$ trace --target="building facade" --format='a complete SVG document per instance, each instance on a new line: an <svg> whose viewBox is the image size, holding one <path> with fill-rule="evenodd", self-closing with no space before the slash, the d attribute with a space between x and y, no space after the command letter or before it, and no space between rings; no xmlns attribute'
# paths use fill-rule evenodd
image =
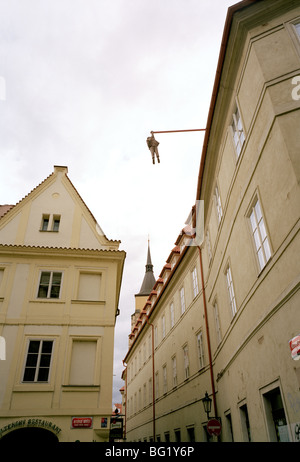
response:
<svg viewBox="0 0 300 462"><path fill-rule="evenodd" d="M289 342L300 334L299 306L300 302L299 226L300 206L300 131L300 3L290 0L245 0L229 8L225 24L198 176L196 200L204 203L204 238L200 246L185 229L180 235L130 335L130 345L126 357L126 437L131 441L299 441L300 409L300 367L297 358L292 358ZM221 432L218 436L211 431L202 401L207 391L213 405L209 417L217 417L221 425ZM195 204L191 227L196 228Z"/></svg>
<svg viewBox="0 0 300 462"><path fill-rule="evenodd" d="M47 442L108 441L112 402L113 357L114 334L125 255L119 248L120 241L108 240L69 179L67 167L55 166L52 174L14 206L1 207L2 215L0 219L0 336L5 340L6 352L5 360L0 361L0 439L12 442L39 440Z"/></svg>

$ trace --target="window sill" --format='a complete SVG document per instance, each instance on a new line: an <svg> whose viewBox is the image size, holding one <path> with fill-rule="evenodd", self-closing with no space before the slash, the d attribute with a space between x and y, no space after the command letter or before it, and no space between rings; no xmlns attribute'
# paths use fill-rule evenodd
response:
<svg viewBox="0 0 300 462"><path fill-rule="evenodd" d="M74 304L82 304L99 305L104 305L107 303L103 300L71 300L71 303Z"/></svg>
<svg viewBox="0 0 300 462"><path fill-rule="evenodd" d="M58 230L44 230L40 229L39 231L43 233L57 233L60 231Z"/></svg>
<svg viewBox="0 0 300 462"><path fill-rule="evenodd" d="M100 391L100 385L62 385L62 391L65 392L71 392L86 391L84 392L91 391L93 392L98 391L96 392Z"/></svg>

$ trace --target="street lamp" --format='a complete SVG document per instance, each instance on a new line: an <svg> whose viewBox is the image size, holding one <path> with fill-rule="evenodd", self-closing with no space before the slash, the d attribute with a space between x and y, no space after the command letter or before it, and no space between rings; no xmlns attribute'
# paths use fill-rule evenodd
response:
<svg viewBox="0 0 300 462"><path fill-rule="evenodd" d="M205 394L205 396L202 400L205 412L207 415L207 420L209 420L209 414L211 411L212 400L213 399L209 398L207 391Z"/></svg>

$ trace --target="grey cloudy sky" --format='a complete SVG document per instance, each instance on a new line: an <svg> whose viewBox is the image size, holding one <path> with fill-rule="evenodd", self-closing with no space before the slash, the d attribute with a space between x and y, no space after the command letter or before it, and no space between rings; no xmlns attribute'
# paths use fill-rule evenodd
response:
<svg viewBox="0 0 300 462"><path fill-rule="evenodd" d="M159 274L167 258L195 200L199 165L204 134L199 132L156 135L162 163L153 165L145 140L151 131L205 128L227 10L234 0L0 0L0 204L15 204L52 172L54 165L68 165L70 179L109 239L121 239L121 249L127 252L120 303L121 314L117 320L115 336L114 402L120 401L119 389L123 384L120 378L123 368L122 361L127 351L130 328L130 316L134 310L134 295L139 291L145 271L148 234L150 240L155 276Z"/></svg>

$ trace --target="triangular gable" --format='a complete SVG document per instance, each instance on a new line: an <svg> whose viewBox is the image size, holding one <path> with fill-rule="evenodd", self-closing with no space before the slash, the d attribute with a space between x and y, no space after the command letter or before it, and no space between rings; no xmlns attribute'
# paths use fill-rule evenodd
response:
<svg viewBox="0 0 300 462"><path fill-rule="evenodd" d="M54 166L54 172L35 188L19 202L7 210L0 219L0 244L46 247L81 248L88 249L107 249L118 250L120 241L108 240L95 218L86 205L67 175L68 171L67 167L59 166Z"/></svg>

